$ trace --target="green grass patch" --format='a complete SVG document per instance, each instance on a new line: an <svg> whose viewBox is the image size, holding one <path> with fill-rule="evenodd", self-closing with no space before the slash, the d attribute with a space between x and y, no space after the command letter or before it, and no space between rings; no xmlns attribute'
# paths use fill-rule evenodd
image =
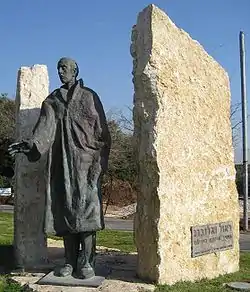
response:
<svg viewBox="0 0 250 292"><path fill-rule="evenodd" d="M124 252L132 252L136 251L136 249L133 238L133 232L108 230L104 230L97 233L97 245L106 247L119 249ZM13 214L7 213L0 213L0 245L11 245L13 241ZM57 240L61 240L61 238L52 235L48 237Z"/></svg>
<svg viewBox="0 0 250 292"><path fill-rule="evenodd" d="M0 292L24 292L24 290L18 283L14 283L14 282L10 280L10 278L6 276L7 277L3 276L0 276Z"/></svg>
<svg viewBox="0 0 250 292"><path fill-rule="evenodd" d="M107 230L97 231L97 245L105 247L118 249L124 252L135 252L136 248L134 243L133 232L127 231L119 231ZM62 238L57 236L49 235L48 237L55 240L62 240Z"/></svg>
<svg viewBox="0 0 250 292"><path fill-rule="evenodd" d="M212 280L204 280L192 283L188 282L180 282L172 286L165 285L159 286L156 288L155 292L168 292L166 291L173 292L228 292L236 291L222 285L225 283L241 281L250 281L250 253L246 252L240 252L240 271L233 274L224 275Z"/></svg>
<svg viewBox="0 0 250 292"><path fill-rule="evenodd" d="M212 280L204 280L193 283L189 282L181 282L174 285L173 286L163 285L156 287L155 292L203 292L230 292L234 291L222 285L225 283L239 281L250 281L250 253L242 252L240 255L240 271L233 274L225 275ZM97 245L118 249L124 252L133 252L137 250L134 244L133 232L104 230L97 233ZM6 246L6 255L8 250L8 245L11 245L13 240L13 215L6 213L0 213L0 244L2 247ZM0 292L21 292L23 291L20 285L10 282L8 277L0 277ZM61 240L61 238L53 236L50 236L50 238Z"/></svg>
<svg viewBox="0 0 250 292"><path fill-rule="evenodd" d="M133 232L125 231L104 230L97 233L97 245L103 246L111 248L115 248L125 252L135 252L136 248L134 243Z"/></svg>
<svg viewBox="0 0 250 292"><path fill-rule="evenodd" d="M14 230L13 223L13 214L7 213L0 213L0 244L3 245L11 245L13 241L13 234Z"/></svg>
<svg viewBox="0 0 250 292"><path fill-rule="evenodd" d="M136 250L133 237L133 232L127 231L119 231L107 230L97 231L97 245L105 247L118 249L122 251L123 252L135 252ZM49 235L48 237L55 240L62 240L62 238L57 236Z"/></svg>

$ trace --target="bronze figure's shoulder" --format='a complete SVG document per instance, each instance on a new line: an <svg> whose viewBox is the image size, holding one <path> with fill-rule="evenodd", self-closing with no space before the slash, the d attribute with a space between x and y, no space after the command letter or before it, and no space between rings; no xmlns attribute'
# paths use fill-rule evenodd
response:
<svg viewBox="0 0 250 292"><path fill-rule="evenodd" d="M59 91L60 89L58 88L56 89L48 95L44 101L44 103L50 104L54 103L58 96Z"/></svg>

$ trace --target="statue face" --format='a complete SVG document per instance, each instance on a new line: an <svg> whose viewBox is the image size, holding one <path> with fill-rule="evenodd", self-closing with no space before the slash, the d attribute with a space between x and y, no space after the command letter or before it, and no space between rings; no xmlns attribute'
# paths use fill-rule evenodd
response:
<svg viewBox="0 0 250 292"><path fill-rule="evenodd" d="M60 60L57 67L59 77L62 83L65 84L69 83L73 80L75 79L76 73L75 67L71 60L63 59L64 60Z"/></svg>

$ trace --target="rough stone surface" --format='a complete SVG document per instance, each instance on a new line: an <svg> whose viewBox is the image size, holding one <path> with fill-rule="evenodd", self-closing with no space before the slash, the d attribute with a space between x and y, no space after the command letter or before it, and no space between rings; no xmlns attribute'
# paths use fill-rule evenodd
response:
<svg viewBox="0 0 250 292"><path fill-rule="evenodd" d="M43 230L43 222L45 199L45 190L44 173L46 157L42 157L40 161L33 163L28 162L27 158L22 154L16 155L15 182L15 193L14 236L14 241L16 261L19 266L34 266L43 263L47 261L47 256L46 239ZM16 140L19 141L30 137L33 128L38 118L42 102L49 93L49 83L47 67L43 65L35 65L32 67L21 67L18 73L16 99L17 106L16 127Z"/></svg>
<svg viewBox="0 0 250 292"><path fill-rule="evenodd" d="M231 273L239 270L239 208L235 183L235 176L230 119L230 93L228 76L221 66L209 56L198 42L193 40L187 33L175 26L165 13L151 4L139 14L137 23L132 32L131 54L133 58L133 69L135 94L134 99L134 110L135 138L138 151L139 179L140 191L138 198L135 222L135 235L138 252L138 276L161 283L171 284L183 280L194 281L203 278L213 278L221 274ZM191 259L191 226L219 223L232 220L234 245L233 249L213 253Z"/></svg>

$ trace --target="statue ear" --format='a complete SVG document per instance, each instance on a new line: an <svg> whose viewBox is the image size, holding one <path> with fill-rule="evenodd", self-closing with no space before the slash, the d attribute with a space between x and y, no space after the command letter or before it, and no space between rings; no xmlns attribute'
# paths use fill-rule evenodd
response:
<svg viewBox="0 0 250 292"><path fill-rule="evenodd" d="M74 77L76 77L77 73L77 68L74 68Z"/></svg>
<svg viewBox="0 0 250 292"><path fill-rule="evenodd" d="M71 71L73 76L75 77L76 75L76 69L72 64L71 67Z"/></svg>

